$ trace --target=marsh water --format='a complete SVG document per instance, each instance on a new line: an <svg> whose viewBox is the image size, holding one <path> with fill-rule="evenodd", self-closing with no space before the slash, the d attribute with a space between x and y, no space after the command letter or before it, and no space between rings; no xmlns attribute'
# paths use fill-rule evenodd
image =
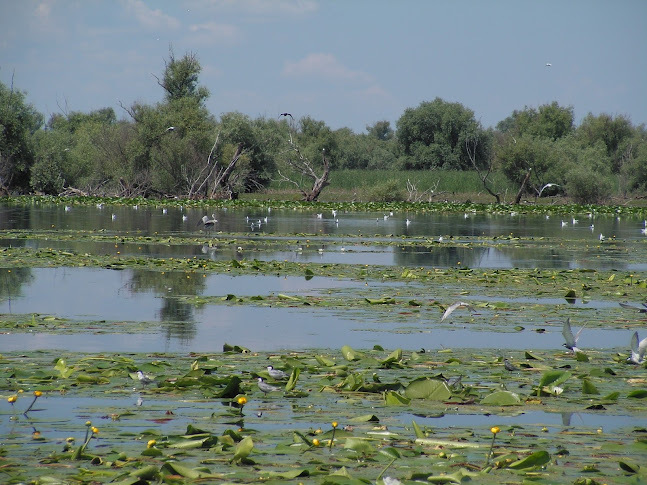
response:
<svg viewBox="0 0 647 485"><path fill-rule="evenodd" d="M316 263L441 268L457 266L486 269L517 268L647 271L647 246L643 219L588 214L571 217L506 213L497 215L477 214L337 213L279 209L218 209L213 215L218 221L213 230L207 230L200 223L204 210L165 207L39 205L27 207L0 207L0 244L4 247L50 248L83 253L145 257L312 262ZM394 283L320 277L206 274L187 282L182 274L133 269L118 270L95 268L14 268L6 268L0 296L0 313L48 315L62 319L92 321L90 351L212 351L222 347L223 342L233 342L257 350L337 347L340 341L360 348L373 346L434 349L447 347L558 348L562 342L560 323L537 319L523 320L524 332L513 331L514 325L498 328L458 324L439 326L437 316L424 311L406 318L375 319L369 310L352 313L327 309L261 306L195 305L186 298L205 296L303 295L334 294L341 299L356 290L381 295L396 292L420 292L415 283ZM60 332L11 332L0 339L0 349L76 348L87 337L75 331L63 336ZM628 332L616 329L588 329L584 337L590 348L626 348ZM530 296L509 299L509 305L565 303ZM571 301L569 306L590 309L615 307L617 302ZM120 331L120 322L145 322L136 333ZM470 294L461 298L487 302L488 294ZM41 238L23 237L30 231L41 233ZM164 237L174 238L174 244L163 244ZM74 238L74 234L90 235L84 239Z"/></svg>

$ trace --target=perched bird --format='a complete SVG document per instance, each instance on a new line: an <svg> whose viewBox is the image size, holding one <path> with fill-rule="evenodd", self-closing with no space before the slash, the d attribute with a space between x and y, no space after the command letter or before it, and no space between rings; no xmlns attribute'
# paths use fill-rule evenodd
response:
<svg viewBox="0 0 647 485"><path fill-rule="evenodd" d="M274 369L270 364L267 368L268 373L271 378L277 380L284 380L289 378L288 374L278 369Z"/></svg>
<svg viewBox="0 0 647 485"><path fill-rule="evenodd" d="M620 302L619 301L619 305L624 308L627 308L636 310L640 313L647 313L647 303L642 303L641 305L643 306L636 306L628 303Z"/></svg>
<svg viewBox="0 0 647 485"><path fill-rule="evenodd" d="M145 386L155 381L154 380L150 375L145 374L140 370L137 371L138 380L143 384L141 385Z"/></svg>
<svg viewBox="0 0 647 485"><path fill-rule="evenodd" d="M117 217L116 214L113 213L111 217L111 218L113 221L116 220Z"/></svg>
<svg viewBox="0 0 647 485"><path fill-rule="evenodd" d="M265 394L276 391L280 391L282 390L278 387L270 385L265 382L264 382L263 378L259 377L258 380L258 386L261 391Z"/></svg>
<svg viewBox="0 0 647 485"><path fill-rule="evenodd" d="M564 347L573 351L573 353L580 352L580 350L577 346L577 342L581 333L584 328L584 326L578 331L576 335L573 334L570 323L570 318L567 318L565 322L563 327L562 334L565 340Z"/></svg>
<svg viewBox="0 0 647 485"><path fill-rule="evenodd" d="M514 365L506 358L505 360L504 358L504 365L505 369L511 372L520 370L519 369L519 368Z"/></svg>
<svg viewBox="0 0 647 485"><path fill-rule="evenodd" d="M441 319L441 322L451 315L456 309L461 308L466 308L470 310L471 312L475 312L474 308L470 305L467 303L460 301L458 301L449 306L444 313Z"/></svg>
<svg viewBox="0 0 647 485"><path fill-rule="evenodd" d="M627 362L638 365L642 364L645 360L644 357L647 350L647 338L639 340L638 332L636 330L632 336L630 341L631 349L631 357L627 358Z"/></svg>

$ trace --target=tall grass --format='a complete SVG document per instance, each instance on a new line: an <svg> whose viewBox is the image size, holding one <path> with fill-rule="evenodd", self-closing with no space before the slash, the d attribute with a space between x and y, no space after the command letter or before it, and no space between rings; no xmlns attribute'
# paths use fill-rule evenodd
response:
<svg viewBox="0 0 647 485"><path fill-rule="evenodd" d="M475 202L492 202L493 198L487 193L477 173L470 171L427 170L414 171L392 170L336 170L331 173L329 186L324 189L320 197L319 201L356 201L367 202L384 201L385 191L389 191L391 196L403 200L414 200L417 195L426 201L432 198L436 200L447 198L453 200L471 200ZM265 192L265 196L278 199L297 200L301 197L292 184L273 182ZM491 188L503 197L507 194L509 200L518 189L511 184L502 173L492 173L489 178Z"/></svg>

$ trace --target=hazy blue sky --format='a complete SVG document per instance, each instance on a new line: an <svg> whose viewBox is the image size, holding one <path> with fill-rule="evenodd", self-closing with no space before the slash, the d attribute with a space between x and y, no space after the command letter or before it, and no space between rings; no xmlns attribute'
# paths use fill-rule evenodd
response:
<svg viewBox="0 0 647 485"><path fill-rule="evenodd" d="M153 74L161 76L171 43L178 58L188 51L196 53L203 68L199 81L212 92L206 106L215 115L237 110L253 117L275 117L282 111L322 120L333 129L348 127L361 134L367 125L385 119L394 124L406 109L438 97L470 107L485 127L493 126L516 110L556 101L562 106L573 106L577 122L589 112L629 116L635 125L647 122L647 0L442 0L186 0L0 0L0 79L28 93L28 101L44 114L114 107L119 117L126 115L117 102L129 105L136 101L160 102L164 95Z"/></svg>

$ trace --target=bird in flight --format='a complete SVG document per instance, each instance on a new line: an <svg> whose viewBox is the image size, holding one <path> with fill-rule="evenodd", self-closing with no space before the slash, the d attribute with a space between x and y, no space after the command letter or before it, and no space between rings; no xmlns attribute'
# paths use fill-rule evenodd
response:
<svg viewBox="0 0 647 485"><path fill-rule="evenodd" d="M552 65L552 63L546 63L546 67L551 67Z"/></svg>
<svg viewBox="0 0 647 485"><path fill-rule="evenodd" d="M577 342L581 333L584 328L584 326L574 335L571 328L570 322L570 318L567 318L565 322L563 327L562 334L565 340L564 347L573 351L573 353L580 352L580 350L577 346Z"/></svg>
<svg viewBox="0 0 647 485"><path fill-rule="evenodd" d="M280 114L279 115L279 119L282 115L283 116L287 117L288 116L293 119L294 119L292 115L290 114L292 113L285 112Z"/></svg>
<svg viewBox="0 0 647 485"><path fill-rule="evenodd" d="M644 357L647 350L647 337L639 341L638 333L639 332L635 331L632 336L630 341L631 349L631 356L626 360L630 363L638 365L642 364L644 361Z"/></svg>
<svg viewBox="0 0 647 485"><path fill-rule="evenodd" d="M441 321L445 320L448 317L457 309L460 308L466 308L470 310L471 312L475 312L474 308L470 305L467 303L460 301L458 301L449 306L444 313L441 319Z"/></svg>

